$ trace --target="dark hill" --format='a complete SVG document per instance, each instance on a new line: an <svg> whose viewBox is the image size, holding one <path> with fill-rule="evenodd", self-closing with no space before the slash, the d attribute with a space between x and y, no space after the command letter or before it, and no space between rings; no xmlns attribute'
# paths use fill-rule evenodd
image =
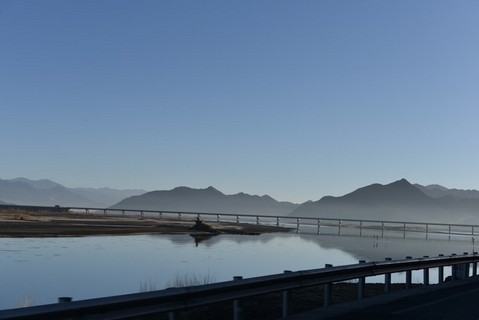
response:
<svg viewBox="0 0 479 320"><path fill-rule="evenodd" d="M411 184L406 179L402 179L386 185L376 184L372 184L340 197L324 197L318 201L305 203L291 213L292 216L316 217L330 218L341 217L339 218L409 221L433 221L437 222L466 223L471 222L473 217L462 210L458 210L454 205L448 202L448 205L427 195L423 192Z"/></svg>
<svg viewBox="0 0 479 320"><path fill-rule="evenodd" d="M213 212L247 214L276 215L287 215L299 205L287 202L279 202L268 196L260 196L241 193L230 195L226 195L211 186L205 189L195 189L187 187L178 187L171 190L152 191L138 196L130 197L121 201L110 208L123 209L134 209L176 211L199 212Z"/></svg>
<svg viewBox="0 0 479 320"><path fill-rule="evenodd" d="M360 188L355 191L340 197L325 197L319 201L333 203L345 203L369 205L388 205L401 206L432 205L434 204L434 200L416 188L405 179L402 179L387 185L375 184Z"/></svg>

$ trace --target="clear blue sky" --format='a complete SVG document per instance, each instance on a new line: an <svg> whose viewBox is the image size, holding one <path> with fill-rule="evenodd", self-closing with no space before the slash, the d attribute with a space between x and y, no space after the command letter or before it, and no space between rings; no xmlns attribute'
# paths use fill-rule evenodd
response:
<svg viewBox="0 0 479 320"><path fill-rule="evenodd" d="M33 179L48 178L68 186L167 189L182 185L200 188L212 185L225 193L269 194L277 199L299 202L318 199L325 195L341 195L371 183L388 183L401 178L423 184L437 183L450 187L479 189L479 1L416 1L341 1L269 1L43 0L1 0L0 5L0 179L22 176Z"/></svg>

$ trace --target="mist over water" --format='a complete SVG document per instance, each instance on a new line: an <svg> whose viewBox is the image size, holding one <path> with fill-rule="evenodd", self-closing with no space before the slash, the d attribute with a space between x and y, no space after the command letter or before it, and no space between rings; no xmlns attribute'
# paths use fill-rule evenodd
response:
<svg viewBox="0 0 479 320"><path fill-rule="evenodd" d="M404 239L396 234L387 234L382 237L371 234L360 237L352 234L317 234L264 234L257 236L223 235L212 238L196 245L194 239L188 235L156 235L61 238L3 238L0 243L0 260L2 264L2 276L0 280L0 309L14 308L29 299L35 305L53 303L61 296L70 296L77 300L138 292L142 290L163 289L176 278L191 274L201 278L206 276L215 281L227 281L238 275L249 277L308 269L321 268L327 263L335 265L353 264L362 259L369 261L382 260L386 257L400 259L406 256L420 257L427 255L473 252L475 244L471 237L439 237L425 239L423 234L412 234Z"/></svg>

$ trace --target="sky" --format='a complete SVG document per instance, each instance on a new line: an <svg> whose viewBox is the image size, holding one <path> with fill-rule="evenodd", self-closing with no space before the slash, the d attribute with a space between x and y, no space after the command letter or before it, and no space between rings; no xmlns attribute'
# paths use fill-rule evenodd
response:
<svg viewBox="0 0 479 320"><path fill-rule="evenodd" d="M224 193L268 194L276 199L300 203L327 195L339 196L371 183L389 183L404 177L413 183L443 185L450 188L479 189L479 151L477 147L479 111L479 0L409 0L393 1L373 0L255 1L61 0L1 0L0 8L0 179L23 177L34 179L48 178L69 187L109 187L123 189L165 190L180 186L199 188L213 186Z"/></svg>

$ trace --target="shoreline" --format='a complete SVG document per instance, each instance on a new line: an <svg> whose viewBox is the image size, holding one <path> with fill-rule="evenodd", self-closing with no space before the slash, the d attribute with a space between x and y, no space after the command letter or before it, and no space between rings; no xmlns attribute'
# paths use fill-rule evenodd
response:
<svg viewBox="0 0 479 320"><path fill-rule="evenodd" d="M150 218L92 215L69 213L61 213L45 212L35 213L23 211L3 210L0 213L0 238L53 237L71 237L111 235L163 234L189 234L193 236L212 236L222 234L257 235L262 233L281 232L289 232L290 229L282 227L240 223L212 222L206 221L207 225L211 226L214 232L190 229L195 225L195 220L177 220Z"/></svg>

